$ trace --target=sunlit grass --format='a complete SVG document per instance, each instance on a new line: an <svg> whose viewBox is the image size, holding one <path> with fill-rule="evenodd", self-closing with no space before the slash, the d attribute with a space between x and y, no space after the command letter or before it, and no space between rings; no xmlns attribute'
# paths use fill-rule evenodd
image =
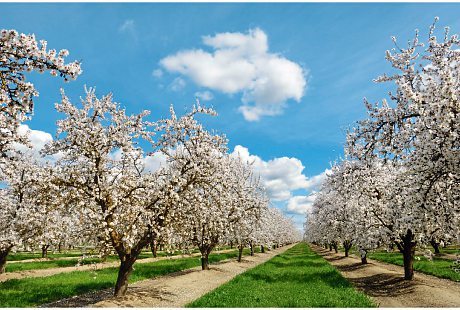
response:
<svg viewBox="0 0 460 310"><path fill-rule="evenodd" d="M265 263L245 272L232 280L188 305L188 307L374 307L374 303L364 294L355 290L349 282L332 266L320 256L311 251L305 243L301 243Z"/></svg>
<svg viewBox="0 0 460 310"><path fill-rule="evenodd" d="M455 281L460 281L460 273L455 271L453 267L454 263L452 260L436 257L430 260L423 256L419 256L417 255L414 261L414 270L424 273L436 276L442 278L449 279ZM401 253L397 252L375 252L373 253L369 253L368 257L372 259L396 265L403 266L403 257Z"/></svg>
<svg viewBox="0 0 460 310"><path fill-rule="evenodd" d="M51 302L96 290L104 289L113 287L116 281L117 273L118 268L106 268L95 271L76 271L68 273L62 273L47 277L15 279L0 283L0 307L33 307L42 304ZM188 258L170 259L149 263L135 264L135 268L129 282L134 282L199 266L201 265L200 257L190 257ZM237 250L228 253L210 254L210 264L223 260L237 257ZM246 248L245 255L249 255Z"/></svg>

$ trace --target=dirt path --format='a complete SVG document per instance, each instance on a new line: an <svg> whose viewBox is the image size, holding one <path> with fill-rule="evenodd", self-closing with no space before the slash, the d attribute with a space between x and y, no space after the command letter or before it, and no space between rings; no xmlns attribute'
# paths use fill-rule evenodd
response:
<svg viewBox="0 0 460 310"><path fill-rule="evenodd" d="M61 273L66 273L75 271L79 271L98 270L113 267L119 267L119 260L114 262L107 262L101 263L87 264L79 266L63 267L43 269L27 270L23 271L11 272L0 274L0 283L12 279L18 279L34 277L44 277L53 275ZM177 259L187 257L196 257L202 255L199 253L195 253L190 255L177 255L168 257L164 257L150 258L140 259L135 262L138 264L149 263L162 260L173 259ZM230 249L213 252L216 253L224 253L228 252L235 251L235 249Z"/></svg>
<svg viewBox="0 0 460 310"><path fill-rule="evenodd" d="M353 285L373 298L380 307L396 307L400 308L411 307L460 307L460 283L415 272L414 280L410 281L404 280L403 276L404 272L402 267L367 259L370 263L362 265L359 258L354 256L346 258L342 252L337 254L316 246L310 245L312 249L321 255L340 271L344 277L348 279Z"/></svg>

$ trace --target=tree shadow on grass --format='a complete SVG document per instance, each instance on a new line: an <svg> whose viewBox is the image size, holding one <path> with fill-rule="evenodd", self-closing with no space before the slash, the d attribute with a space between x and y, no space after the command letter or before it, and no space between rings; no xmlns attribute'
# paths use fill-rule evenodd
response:
<svg viewBox="0 0 460 310"><path fill-rule="evenodd" d="M113 288L107 288L109 289L98 290L85 293L74 297L66 298L56 301L40 305L39 308L67 308L67 307L71 308L86 307L90 305L113 297Z"/></svg>
<svg viewBox="0 0 460 310"><path fill-rule="evenodd" d="M405 280L402 276L397 275L383 274L377 274L370 276L349 279L352 284L358 288L364 291L367 295L375 297L394 297L402 295L406 295L411 294L414 290L414 282Z"/></svg>
<svg viewBox="0 0 460 310"><path fill-rule="evenodd" d="M326 259L329 261L334 261L341 260L346 258L348 257L342 256L335 256L333 257L327 257Z"/></svg>
<svg viewBox="0 0 460 310"><path fill-rule="evenodd" d="M363 264L359 262L359 263L346 264L346 265L335 266L338 270L348 272L357 270L365 268L365 267L369 265L365 264Z"/></svg>

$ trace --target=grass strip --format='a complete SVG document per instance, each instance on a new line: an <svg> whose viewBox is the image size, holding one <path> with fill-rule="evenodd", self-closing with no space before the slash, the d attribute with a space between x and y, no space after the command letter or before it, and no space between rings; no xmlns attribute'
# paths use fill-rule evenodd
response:
<svg viewBox="0 0 460 310"><path fill-rule="evenodd" d="M63 273L45 277L14 279L0 283L0 307L32 307L89 292L113 287L116 281L118 268L106 268L101 270L89 271L76 271L68 273ZM201 265L200 257L190 257L177 259L165 260L149 263L135 264L133 273L130 278L130 283L196 267ZM223 253L211 254L209 258L211 264L227 259L237 257L237 251ZM248 256L249 250L245 249L244 253Z"/></svg>
<svg viewBox="0 0 460 310"><path fill-rule="evenodd" d="M453 260L435 257L431 260L430 260L423 256L416 256L416 258L414 261L414 270L427 274L442 278L451 280L456 281L460 281L460 273L455 271L453 267L455 262ZM403 259L402 255L398 252L374 252L368 254L368 257L375 260L400 266L403 266Z"/></svg>
<svg viewBox="0 0 460 310"><path fill-rule="evenodd" d="M364 294L358 291L332 266L320 256L315 253L304 243L300 243L272 259L237 276L234 279L187 305L187 307L306 307L376 307L371 299Z"/></svg>

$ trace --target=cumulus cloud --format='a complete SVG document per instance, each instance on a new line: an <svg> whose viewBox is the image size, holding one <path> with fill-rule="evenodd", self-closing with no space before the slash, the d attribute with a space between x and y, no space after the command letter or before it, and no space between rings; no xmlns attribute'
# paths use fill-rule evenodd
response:
<svg viewBox="0 0 460 310"><path fill-rule="evenodd" d="M161 152L156 152L149 156L145 156L143 159L144 171L142 172L147 173L154 172L167 165L167 156L165 155ZM114 160L121 160L123 153L122 149L118 149L109 155Z"/></svg>
<svg viewBox="0 0 460 310"><path fill-rule="evenodd" d="M29 140L30 146L31 147L17 143L13 146L20 152L30 154L34 158L39 161L45 162L50 161L52 162L57 160L61 156L58 154L51 156L43 156L39 153L47 143L53 140L52 134L43 131L30 129L28 125L22 124L18 128L18 133L23 136L27 136Z"/></svg>
<svg viewBox="0 0 460 310"><path fill-rule="evenodd" d="M242 146L237 145L232 153L232 156L238 156L243 160L251 164L256 174L260 175L262 184L266 189L271 199L277 201L281 201L289 199L292 191L305 188L308 186L308 178L303 173L304 167L299 159L295 158L283 157L276 158L268 161L264 161L258 156L250 154L248 149Z"/></svg>
<svg viewBox="0 0 460 310"><path fill-rule="evenodd" d="M311 209L316 198L316 194L310 194L312 195L302 196L294 196L290 198L287 204L287 207L288 211L299 214L305 214Z"/></svg>
<svg viewBox="0 0 460 310"><path fill-rule="evenodd" d="M214 98L213 94L209 91L205 91L201 92L196 92L194 96L203 101L209 101L213 99Z"/></svg>
<svg viewBox="0 0 460 310"><path fill-rule="evenodd" d="M308 179L307 185L306 189L310 191L318 191L328 175L333 171L329 169L326 169L325 171L318 175L312 177Z"/></svg>
<svg viewBox="0 0 460 310"><path fill-rule="evenodd" d="M160 152L156 152L150 156L146 156L144 160L145 170L145 172L154 172L165 166L167 163L167 156Z"/></svg>
<svg viewBox="0 0 460 310"><path fill-rule="evenodd" d="M241 93L243 105L238 108L247 121L257 121L263 116L268 116L281 114L288 100L300 101L304 94L307 82L306 77L307 73L300 65L277 54L269 52L267 35L260 28L252 29L247 33L220 33L213 36L205 36L201 39L205 45L213 49L212 53L201 49L183 50L162 59L159 64L168 71L181 74L188 77L199 86L229 94Z"/></svg>

